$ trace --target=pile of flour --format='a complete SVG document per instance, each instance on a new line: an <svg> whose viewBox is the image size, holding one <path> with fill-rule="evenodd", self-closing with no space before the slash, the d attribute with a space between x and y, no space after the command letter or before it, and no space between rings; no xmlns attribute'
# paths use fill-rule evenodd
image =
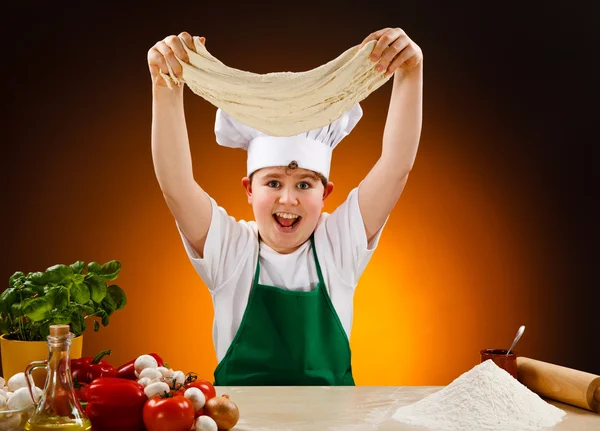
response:
<svg viewBox="0 0 600 431"><path fill-rule="evenodd" d="M499 368L492 360L487 360L460 376L443 389L413 404L399 408L392 418L404 423L425 427L433 430L504 431L522 431L535 430L546 427L551 427L560 422L566 413L546 402L503 369Z"/></svg>

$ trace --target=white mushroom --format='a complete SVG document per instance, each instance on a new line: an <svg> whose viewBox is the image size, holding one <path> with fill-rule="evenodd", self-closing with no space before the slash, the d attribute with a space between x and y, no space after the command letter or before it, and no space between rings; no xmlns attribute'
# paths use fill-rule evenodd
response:
<svg viewBox="0 0 600 431"><path fill-rule="evenodd" d="M161 372L162 377L173 377L174 373L174 371L165 367L158 367L157 370Z"/></svg>
<svg viewBox="0 0 600 431"><path fill-rule="evenodd" d="M185 374L182 372L184 371L175 371L173 376L172 379L178 384L184 384L186 379Z"/></svg>
<svg viewBox="0 0 600 431"><path fill-rule="evenodd" d="M2 377L0 377L0 389L3 389L6 383L5 379Z"/></svg>
<svg viewBox="0 0 600 431"><path fill-rule="evenodd" d="M24 372L20 372L12 376L8 381L8 390L14 393L17 389L22 388L26 388L28 387L26 377ZM33 379L30 380L30 381L33 387L34 384Z"/></svg>
<svg viewBox="0 0 600 431"><path fill-rule="evenodd" d="M143 377L138 380L138 383L145 388L146 387L150 384L153 383L151 379L147 377Z"/></svg>
<svg viewBox="0 0 600 431"><path fill-rule="evenodd" d="M140 379L146 377L152 379L150 380L156 379L160 379L162 376L161 372L155 368L145 368L139 373L139 377Z"/></svg>
<svg viewBox="0 0 600 431"><path fill-rule="evenodd" d="M196 431L218 431L218 428L216 423L210 416L204 415L200 415L197 419L195 423L195 427Z"/></svg>
<svg viewBox="0 0 600 431"><path fill-rule="evenodd" d="M2 389L0 389L0 399L4 399L6 402L8 399L8 395L6 391Z"/></svg>
<svg viewBox="0 0 600 431"><path fill-rule="evenodd" d="M196 412L203 408L205 404L206 399L203 393L200 389L195 387L187 388L184 393L184 397L188 398L192 403Z"/></svg>
<svg viewBox="0 0 600 431"><path fill-rule="evenodd" d="M1 396L0 397L0 411L5 410L7 410L7 400Z"/></svg>
<svg viewBox="0 0 600 431"><path fill-rule="evenodd" d="M138 376L142 371L143 370L147 368L157 368L158 364L156 359L150 355L145 354L140 356L135 360L134 365L135 371L137 372Z"/></svg>
<svg viewBox="0 0 600 431"><path fill-rule="evenodd" d="M7 404L9 410L17 410L33 406L34 402L31 397L28 387L17 389L13 394L8 400ZM37 401L42 394L42 390L34 386L34 394Z"/></svg>
<svg viewBox="0 0 600 431"><path fill-rule="evenodd" d="M144 388L144 392L147 397L150 398L155 395L160 394L167 392L167 394L170 390L170 388L168 384L163 382L156 382L150 384Z"/></svg>

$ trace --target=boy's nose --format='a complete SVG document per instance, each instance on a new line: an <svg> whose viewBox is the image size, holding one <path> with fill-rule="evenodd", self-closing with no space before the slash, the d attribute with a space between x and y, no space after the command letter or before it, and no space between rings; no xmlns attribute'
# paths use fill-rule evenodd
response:
<svg viewBox="0 0 600 431"><path fill-rule="evenodd" d="M279 198L279 202L282 204L291 205L297 205L298 201L294 190L284 189L282 189L281 194Z"/></svg>

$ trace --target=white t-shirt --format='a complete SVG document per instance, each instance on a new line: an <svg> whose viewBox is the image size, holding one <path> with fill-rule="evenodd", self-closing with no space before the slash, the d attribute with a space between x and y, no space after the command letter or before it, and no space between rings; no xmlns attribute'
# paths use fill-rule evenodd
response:
<svg viewBox="0 0 600 431"><path fill-rule="evenodd" d="M186 251L194 267L211 292L214 307L213 340L219 362L223 359L240 325L249 297L254 278L259 250L258 231L256 222L237 221L214 201L211 197L212 217L204 249L204 257L200 258L185 236L180 232ZM378 243L383 226L368 245L358 201L358 187L350 192L346 201L330 214L322 213L314 233L314 238L317 254L328 293L349 339L353 315L353 298L356 285ZM280 254L260 241L260 274L259 283L295 291L308 291L316 288L318 277L310 239L290 254Z"/></svg>

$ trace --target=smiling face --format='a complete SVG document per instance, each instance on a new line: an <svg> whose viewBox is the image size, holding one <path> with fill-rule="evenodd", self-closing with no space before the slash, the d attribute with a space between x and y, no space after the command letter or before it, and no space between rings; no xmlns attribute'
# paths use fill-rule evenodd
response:
<svg viewBox="0 0 600 431"><path fill-rule="evenodd" d="M300 168L291 169L287 167L269 167L260 169L253 173L252 180L246 176L241 182L248 196L248 202L252 205L261 240L274 250L280 253L291 253L310 238L315 229L323 208L325 199L333 191L333 183L329 182L324 186L322 180L315 172Z"/></svg>

